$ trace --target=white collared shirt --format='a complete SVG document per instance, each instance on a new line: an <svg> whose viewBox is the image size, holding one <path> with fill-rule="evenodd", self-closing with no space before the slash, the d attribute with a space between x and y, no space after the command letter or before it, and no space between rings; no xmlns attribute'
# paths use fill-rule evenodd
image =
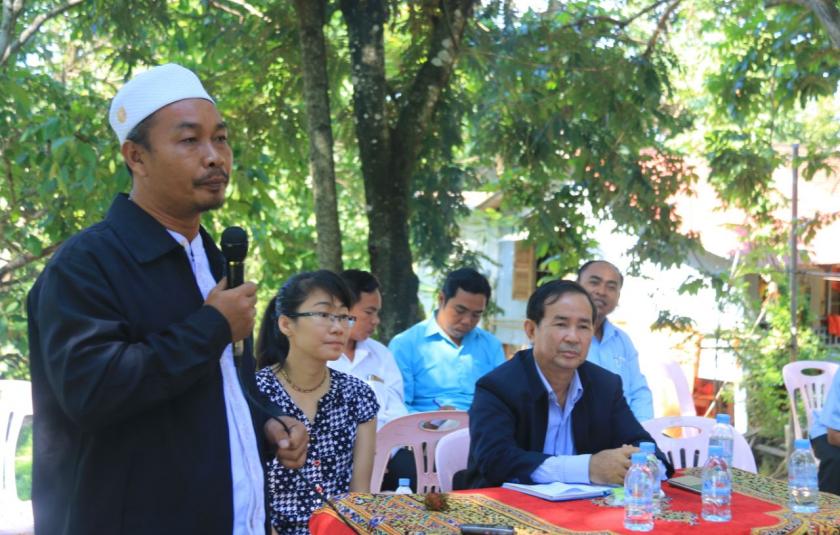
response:
<svg viewBox="0 0 840 535"><path fill-rule="evenodd" d="M404 404L402 376L390 351L382 344L370 338L357 342L354 358L352 362L343 352L338 360L326 363L331 368L352 375L364 381L373 389L380 407L377 416L377 430L389 421L409 413Z"/></svg>
<svg viewBox="0 0 840 535"><path fill-rule="evenodd" d="M233 535L263 535L265 528L265 511L263 470L261 464L250 411L240 386L233 360L232 345L228 344L225 348L220 359L231 456L231 466L233 505ZM190 243L185 237L174 231L166 229L185 250L189 259L198 286L205 300L217 283L212 274L200 233ZM216 467L206 467L210 471Z"/></svg>

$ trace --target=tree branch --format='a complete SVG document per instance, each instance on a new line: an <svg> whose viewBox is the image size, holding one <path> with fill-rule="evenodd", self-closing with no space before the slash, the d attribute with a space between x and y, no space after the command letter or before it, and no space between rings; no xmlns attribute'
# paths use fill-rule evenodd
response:
<svg viewBox="0 0 840 535"><path fill-rule="evenodd" d="M5 176L8 183L9 190L10 200L13 206L17 206L17 196L16 198L14 179L12 171L12 164L11 160L8 155L4 153L3 156L3 160L5 164L6 170Z"/></svg>
<svg viewBox="0 0 840 535"><path fill-rule="evenodd" d="M44 258L52 254L64 241L60 241L45 248L39 254L27 253L19 256L0 268L0 280L4 280L8 274L31 263Z"/></svg>
<svg viewBox="0 0 840 535"><path fill-rule="evenodd" d="M0 56L6 50L11 39L12 32L16 23L17 16L23 8L23 0L3 0L2 5L2 18L0 18Z"/></svg>
<svg viewBox="0 0 840 535"><path fill-rule="evenodd" d="M559 27L562 29L579 26L588 22L607 22L613 24L618 27L623 29L629 25L634 21L647 13L672 0L658 0L626 19L618 19L604 15L583 17Z"/></svg>
<svg viewBox="0 0 840 535"><path fill-rule="evenodd" d="M648 58L652 52L660 34L667 27L668 21L673 13L680 4L682 0L674 0L667 8L659 20L657 26L647 44L643 57Z"/></svg>
<svg viewBox="0 0 840 535"><path fill-rule="evenodd" d="M237 17L241 23L244 19L244 14L218 1L214 0L210 0L208 5L215 8Z"/></svg>
<svg viewBox="0 0 840 535"><path fill-rule="evenodd" d="M9 32L6 45L0 49L0 67L4 64L19 50L29 41L45 22L54 18L85 2L87 0L70 0L65 4L58 6L47 12L36 17L29 26L22 32L18 38L12 41L11 35L11 31ZM5 8L8 0L4 0L4 23L5 21ZM19 0L21 7L23 2Z"/></svg>
<svg viewBox="0 0 840 535"><path fill-rule="evenodd" d="M425 62L420 68L406 94L405 104L400 111L398 120L394 130L393 140L401 146L393 153L395 158L394 167L395 171L411 176L424 138L428 130L431 118L453 71L460 52L460 47L467 22L471 16L475 0L441 0L441 14L433 19L429 51Z"/></svg>
<svg viewBox="0 0 840 535"><path fill-rule="evenodd" d="M265 15L258 9L244 0L223 0L226 2L238 6L242 8L251 15L255 16L262 20L266 22L270 22L270 18Z"/></svg>
<svg viewBox="0 0 840 535"><path fill-rule="evenodd" d="M765 0L764 4L765 8L777 7L783 5L797 5L803 7L808 7L807 3L803 0Z"/></svg>

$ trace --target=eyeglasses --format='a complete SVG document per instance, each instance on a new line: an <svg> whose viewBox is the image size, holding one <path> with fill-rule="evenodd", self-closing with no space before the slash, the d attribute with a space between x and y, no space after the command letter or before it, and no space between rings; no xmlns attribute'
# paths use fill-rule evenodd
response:
<svg viewBox="0 0 840 535"><path fill-rule="evenodd" d="M283 314L290 318L311 317L316 322L323 325L330 325L337 323L347 327L352 327L356 321L356 317L351 315L343 314L336 314L325 312L316 312L296 312Z"/></svg>

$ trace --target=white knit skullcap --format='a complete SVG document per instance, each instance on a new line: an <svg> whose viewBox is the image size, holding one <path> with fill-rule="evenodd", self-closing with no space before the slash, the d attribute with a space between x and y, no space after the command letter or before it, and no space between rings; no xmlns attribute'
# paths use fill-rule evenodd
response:
<svg viewBox="0 0 840 535"><path fill-rule="evenodd" d="M206 91L197 76L191 71L179 65L170 63L152 68L137 75L126 83L117 93L111 103L109 114L109 121L121 144L133 128L145 118L167 105L183 99L200 98L215 103Z"/></svg>

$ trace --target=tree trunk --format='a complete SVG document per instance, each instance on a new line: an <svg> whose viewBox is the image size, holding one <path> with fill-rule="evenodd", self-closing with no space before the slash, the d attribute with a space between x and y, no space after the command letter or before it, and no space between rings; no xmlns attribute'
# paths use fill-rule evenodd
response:
<svg viewBox="0 0 840 535"><path fill-rule="evenodd" d="M831 0L806 0L806 4L817 17L820 21L827 33L834 47L840 50L840 12L836 4Z"/></svg>
<svg viewBox="0 0 840 535"><path fill-rule="evenodd" d="M354 92L354 114L365 188L367 216L369 224L368 247L372 272L380 279L383 302L379 335L386 341L418 320L418 304L417 293L419 282L413 270L407 221L409 193L408 182L405 177L393 174L392 141L386 106L387 91L384 58L384 25L387 20L386 0L342 0L341 5L348 30Z"/></svg>
<svg viewBox="0 0 840 535"><path fill-rule="evenodd" d="M299 34L302 56L304 91L308 123L310 173L313 180L317 238L316 251L320 267L338 272L342 270L342 248L337 206L333 144L326 64L327 60L324 33L326 0L294 0L299 26Z"/></svg>
<svg viewBox="0 0 840 535"><path fill-rule="evenodd" d="M348 30L354 92L354 113L364 180L369 227L368 246L372 270L382 284L383 305L381 335L386 341L419 320L417 293L419 282L413 270L408 228L411 178L433 114L454 68L467 19L471 16L474 0L442 0L429 8L431 25L430 51L410 86L396 104L398 111L396 123L393 127L388 123L387 94L384 57L384 26L387 21L386 0L341 0L341 7Z"/></svg>
<svg viewBox="0 0 840 535"><path fill-rule="evenodd" d="M2 16L0 16L0 67L10 61L20 49L24 47L46 21L53 19L82 4L85 0L70 0L36 16L28 26L22 30L17 37L14 32L15 25L25 6L25 2L21 0L2 0Z"/></svg>
<svg viewBox="0 0 840 535"><path fill-rule="evenodd" d="M840 49L840 12L834 0L765 0L764 6L768 8L778 6L782 4L791 4L800 6L810 10L814 13L827 33L834 48Z"/></svg>

